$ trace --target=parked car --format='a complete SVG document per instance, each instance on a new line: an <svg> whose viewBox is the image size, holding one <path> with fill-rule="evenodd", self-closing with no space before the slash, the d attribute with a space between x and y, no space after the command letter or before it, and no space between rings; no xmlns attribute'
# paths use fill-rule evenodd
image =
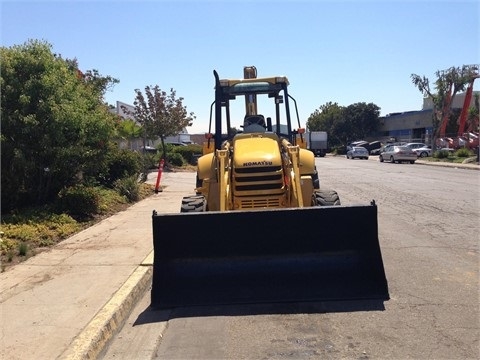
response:
<svg viewBox="0 0 480 360"><path fill-rule="evenodd" d="M418 157L422 158L432 156L432 150L430 146L424 146L426 147L422 147L414 149L415 154L416 153Z"/></svg>
<svg viewBox="0 0 480 360"><path fill-rule="evenodd" d="M385 150L383 149L387 146L385 145L381 146L380 148L376 149L370 151L370 155L381 155L379 154Z"/></svg>
<svg viewBox="0 0 480 360"><path fill-rule="evenodd" d="M368 146L362 146L364 147L368 150L370 154L374 155L376 151L380 149L382 147L382 143L379 141L373 141L368 144ZM379 153L379 152L375 154L378 155Z"/></svg>
<svg viewBox="0 0 480 360"><path fill-rule="evenodd" d="M363 147L358 146L354 146L349 150L347 151L346 158L349 159L354 159L356 158L368 160L369 154L367 149Z"/></svg>
<svg viewBox="0 0 480 360"><path fill-rule="evenodd" d="M407 143L401 142L397 142L393 143L391 142L383 145L380 148L370 151L371 156L372 155L379 155L383 152L386 147L394 145L401 146L405 145Z"/></svg>
<svg viewBox="0 0 480 360"><path fill-rule="evenodd" d="M405 146L390 145L386 146L382 153L379 156L379 162L389 161L392 163L399 162L397 163L405 162L409 162L412 164L414 164L417 158L417 154L410 148Z"/></svg>
<svg viewBox="0 0 480 360"><path fill-rule="evenodd" d="M157 153L157 148L150 146L146 145L148 146L143 147L142 145L139 149L139 151L143 153L144 152L153 154Z"/></svg>
<svg viewBox="0 0 480 360"><path fill-rule="evenodd" d="M444 148L439 148L435 151L445 151L450 153L454 153L455 151L455 149L447 147L442 147Z"/></svg>
<svg viewBox="0 0 480 360"><path fill-rule="evenodd" d="M188 144L177 142L165 142L165 145L178 146L188 146Z"/></svg>
<svg viewBox="0 0 480 360"><path fill-rule="evenodd" d="M360 141L356 141L351 143L347 145L346 149L347 151L352 149L353 147L358 146L363 147L368 146L369 142L361 140Z"/></svg>
<svg viewBox="0 0 480 360"><path fill-rule="evenodd" d="M418 148L422 148L428 146L424 143L408 143L404 145L412 149L413 150L417 149Z"/></svg>

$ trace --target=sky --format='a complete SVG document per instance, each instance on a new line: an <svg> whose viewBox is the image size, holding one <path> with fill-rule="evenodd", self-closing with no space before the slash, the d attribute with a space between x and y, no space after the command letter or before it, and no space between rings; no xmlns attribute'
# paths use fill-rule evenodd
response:
<svg viewBox="0 0 480 360"><path fill-rule="evenodd" d="M361 102L377 104L383 117L389 113L422 110L423 96L411 81L411 74L425 76L434 82L436 71L460 66L480 63L480 2L476 0L463 1L421 0L390 1L256 0L247 1L207 0L112 1L108 0L46 1L0 0L1 47L21 45L30 39L43 40L51 44L53 52L69 59L77 58L80 70L98 70L100 74L118 79L119 83L105 94L105 102L114 105L119 101L133 105L136 89L144 90L146 86L158 86L165 91L175 90L177 97L182 97L184 106L196 116L192 126L187 129L190 134L200 134L208 131L210 106L214 99L214 69L223 78L243 78L243 66L256 66L259 77L285 75L290 81L289 93L296 99L301 122L304 126L309 116L323 105L330 102L345 106ZM480 89L478 81L473 89ZM235 114L242 119L244 114Z"/></svg>

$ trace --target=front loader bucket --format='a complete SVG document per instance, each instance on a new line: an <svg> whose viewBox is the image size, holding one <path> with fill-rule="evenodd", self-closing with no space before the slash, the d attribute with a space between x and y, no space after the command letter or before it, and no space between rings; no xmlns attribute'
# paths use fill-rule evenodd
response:
<svg viewBox="0 0 480 360"><path fill-rule="evenodd" d="M248 303L264 303L370 299L389 300L389 293L378 238L377 209L375 205L362 206L339 206L259 211L242 211L166 214L153 214L154 261L151 300L152 306L156 308L168 308L184 306Z"/></svg>

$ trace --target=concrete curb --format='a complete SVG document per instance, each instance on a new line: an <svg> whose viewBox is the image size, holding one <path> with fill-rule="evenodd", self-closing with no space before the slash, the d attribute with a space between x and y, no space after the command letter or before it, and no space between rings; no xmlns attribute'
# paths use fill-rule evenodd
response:
<svg viewBox="0 0 480 360"><path fill-rule="evenodd" d="M64 353L58 358L67 360L96 359L116 332L123 324L138 301L144 294L151 282L153 267L153 250L136 269L122 286L75 339Z"/></svg>
<svg viewBox="0 0 480 360"><path fill-rule="evenodd" d="M457 168L475 170L480 170L480 167L478 163L469 163L465 164L461 163L456 163L438 162L434 162L421 160L417 160L416 163L418 164L430 166L437 166L444 167Z"/></svg>

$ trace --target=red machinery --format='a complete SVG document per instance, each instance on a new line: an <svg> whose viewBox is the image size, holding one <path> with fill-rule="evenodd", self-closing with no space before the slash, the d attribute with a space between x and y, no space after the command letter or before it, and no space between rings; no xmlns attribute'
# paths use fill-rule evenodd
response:
<svg viewBox="0 0 480 360"><path fill-rule="evenodd" d="M437 146L444 147L450 147L454 148L467 147L471 149L476 148L479 144L479 139L477 131L478 129L478 119L471 124L465 133L466 122L468 113L473 94L473 86L475 79L479 78L480 76L477 74L472 76L472 77L468 84L461 113L459 117L459 127L455 138L446 137L445 133L449 118L450 113L449 108L451 101L451 96L452 84L450 84L443 110L443 116L438 133L439 135L437 142Z"/></svg>
<svg viewBox="0 0 480 360"><path fill-rule="evenodd" d="M473 85L475 80L480 76L476 74L471 80L468 85L465 96L464 102L461 113L459 117L459 126L457 136L458 142L458 147L462 147L475 148L479 145L478 132L476 135L474 130L478 130L478 117L468 128L466 133L465 131L466 121L467 119L468 111L473 94Z"/></svg>

